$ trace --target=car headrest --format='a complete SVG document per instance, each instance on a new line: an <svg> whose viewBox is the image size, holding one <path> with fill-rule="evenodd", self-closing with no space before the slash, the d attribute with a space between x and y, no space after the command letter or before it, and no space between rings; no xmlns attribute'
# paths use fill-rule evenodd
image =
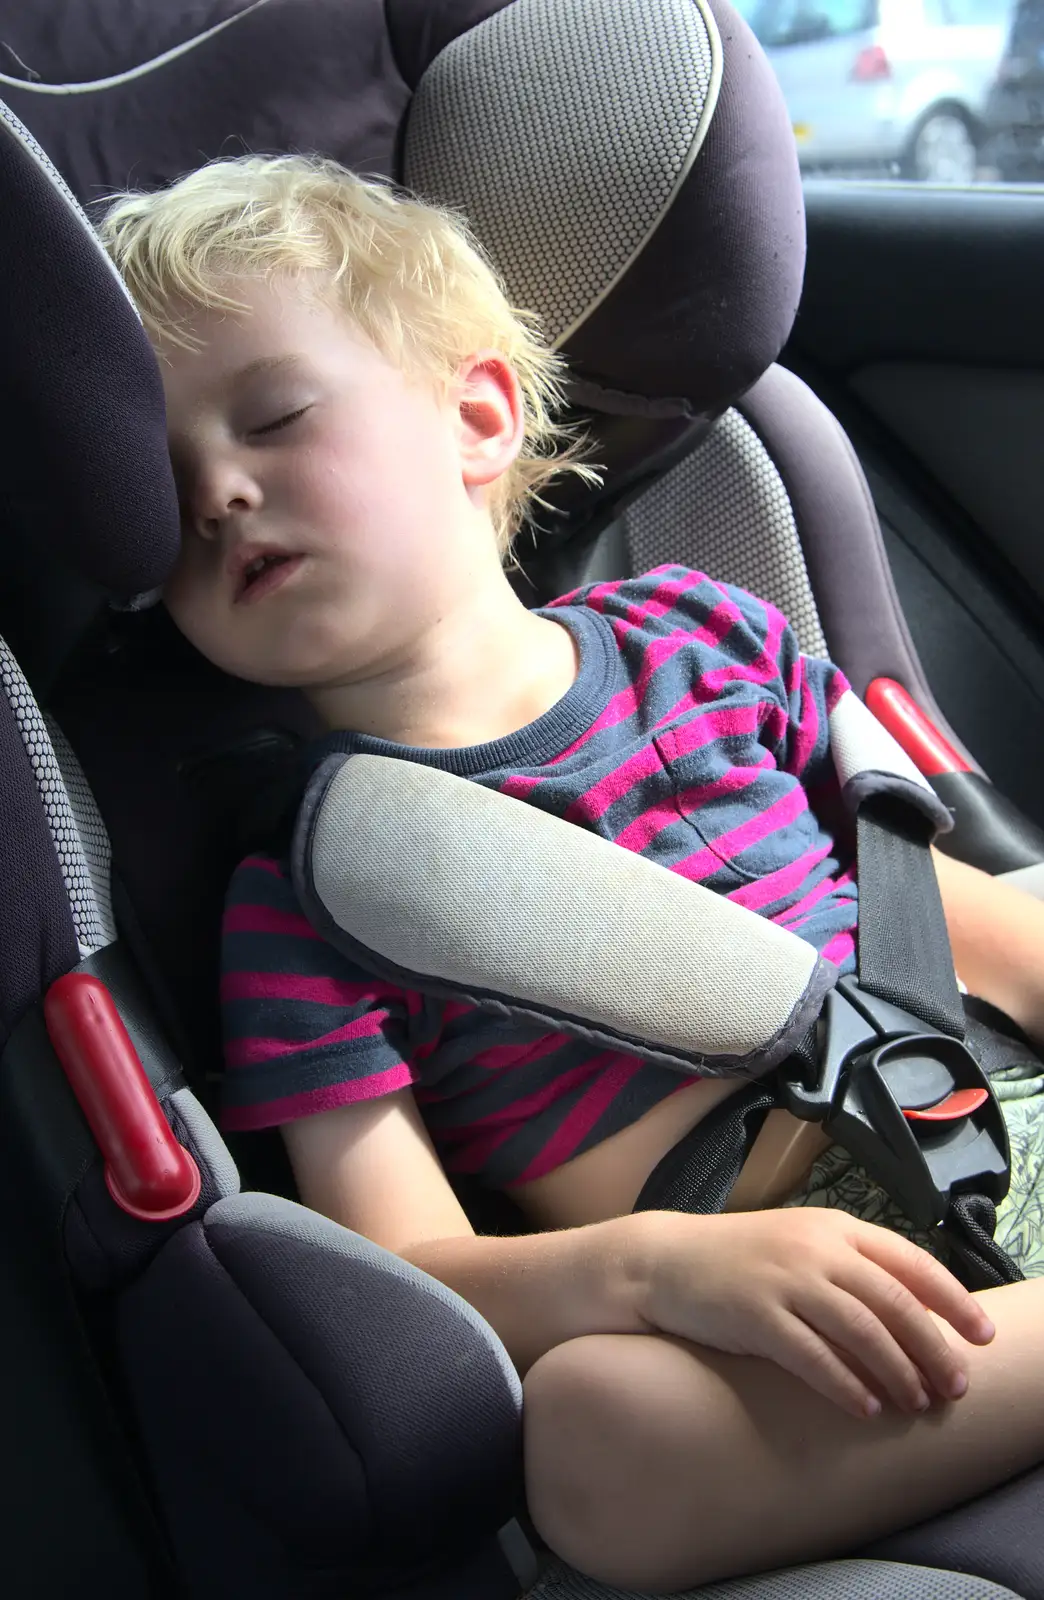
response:
<svg viewBox="0 0 1044 1600"><path fill-rule="evenodd" d="M517 0L449 43L427 67L413 97L403 148L403 176L410 187L461 208L503 273L513 300L540 313L545 329L570 358L574 395L600 409L684 408L694 413L716 413L734 400L776 360L796 315L804 264L803 200L789 115L771 67L745 23L725 0Z"/></svg>
<svg viewBox="0 0 1044 1600"><path fill-rule="evenodd" d="M0 212L4 225L4 247L0 254L0 474L0 564L13 541L31 545L39 569L69 566L121 604L161 583L176 554L179 535L177 500L167 452L163 390L157 363L130 299L75 199L33 137L4 104L0 102Z"/></svg>
<svg viewBox="0 0 1044 1600"><path fill-rule="evenodd" d="M243 3L206 30L190 8L126 7L121 0L82 0L61 32L48 25L48 8L21 8L10 44L11 61L32 62L32 75L12 64L0 88L86 203L129 185L154 188L209 159L242 151L318 150L359 171L389 175L430 199L460 207L503 275L514 303L538 310L573 372L571 401L582 422L593 417L594 456L607 466L606 504L667 463L663 453L725 409L772 365L788 336L797 308L804 266L804 215L798 164L788 113L774 74L750 30L726 0L399 0L346 6L342 0ZM589 520L592 496L578 484L563 487L562 517Z"/></svg>
<svg viewBox="0 0 1044 1600"><path fill-rule="evenodd" d="M0 91L35 134L85 204L128 184L154 189L209 159L244 151L318 150L357 170L394 176L430 199L461 206L506 280L515 302L539 311L595 404L683 406L699 413L724 409L777 359L796 312L804 265L803 200L790 118L773 71L749 28L726 0L403 0L347 6L340 0L242 4L213 28L202 29L192 8L126 7L121 0L82 0L61 31L50 26L48 7L21 8L10 44L11 59L33 63L23 80L11 64Z"/></svg>

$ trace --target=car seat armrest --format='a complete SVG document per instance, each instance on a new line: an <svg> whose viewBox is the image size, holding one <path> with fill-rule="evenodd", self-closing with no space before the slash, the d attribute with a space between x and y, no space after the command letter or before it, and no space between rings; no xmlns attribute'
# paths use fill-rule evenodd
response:
<svg viewBox="0 0 1044 1600"><path fill-rule="evenodd" d="M248 1192L221 1200L174 1235L118 1303L118 1333L136 1419L178 1556L193 1594L245 1593L294 1596L336 1592L354 1592L364 1572L382 1594L496 1540L522 1504L521 1383L497 1335L472 1307L443 1285L384 1249L293 1202ZM306 1576L321 1567L327 1587L308 1587Z"/></svg>

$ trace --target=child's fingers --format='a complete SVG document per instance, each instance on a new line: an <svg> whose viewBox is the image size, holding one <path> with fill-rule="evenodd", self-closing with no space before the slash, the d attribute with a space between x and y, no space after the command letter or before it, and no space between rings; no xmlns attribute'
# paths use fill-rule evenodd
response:
<svg viewBox="0 0 1044 1600"><path fill-rule="evenodd" d="M926 1409L929 1399L925 1389L925 1377L934 1385L937 1373L948 1383L953 1379L929 1338L919 1336L922 1332L893 1311L890 1301L895 1299L876 1283L863 1284L853 1292L824 1281L793 1301L793 1310L838 1352L842 1360L852 1357L878 1394L887 1394L900 1410L913 1413ZM907 1295L919 1318L948 1350L933 1320ZM882 1272L880 1279L907 1294ZM928 1362L922 1367L918 1353Z"/></svg>
<svg viewBox="0 0 1044 1600"><path fill-rule="evenodd" d="M866 1231L860 1230L855 1241L859 1253L902 1284L920 1304L944 1318L960 1336L972 1343L989 1344L996 1330L979 1301L935 1258L899 1235L867 1225Z"/></svg>
<svg viewBox="0 0 1044 1600"><path fill-rule="evenodd" d="M815 1329L793 1312L783 1311L764 1330L764 1340L758 1352L854 1417L864 1420L881 1412L880 1402L867 1385L846 1362L842 1353L830 1347Z"/></svg>
<svg viewBox="0 0 1044 1600"><path fill-rule="evenodd" d="M959 1398L967 1388L966 1366L959 1348L946 1337L939 1324L916 1297L897 1277L868 1261L864 1261L848 1287L867 1307L920 1372L925 1383L941 1397L950 1400Z"/></svg>

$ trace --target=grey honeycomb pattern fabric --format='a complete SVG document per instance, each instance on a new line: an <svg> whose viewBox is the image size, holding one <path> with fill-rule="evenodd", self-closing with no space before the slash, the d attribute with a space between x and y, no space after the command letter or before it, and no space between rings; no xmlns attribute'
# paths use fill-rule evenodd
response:
<svg viewBox="0 0 1044 1600"><path fill-rule="evenodd" d="M103 946L113 942L117 935L112 907L111 884L111 846L103 820L79 762L64 734L55 721L45 714L44 719L64 782L94 891L97 920Z"/></svg>
<svg viewBox="0 0 1044 1600"><path fill-rule="evenodd" d="M1019 1600L1009 1589L974 1576L896 1563L853 1560L821 1563L741 1578L673 1595L670 1600ZM524 1600L660 1600L656 1596L621 1590L589 1580L572 1569L555 1564L528 1593Z"/></svg>
<svg viewBox="0 0 1044 1600"><path fill-rule="evenodd" d="M655 484L624 515L628 554L633 570L640 573L666 562L682 563L702 571L717 580L732 583L775 603L789 620L805 654L825 657L828 653L801 546L793 512L783 481L762 441L738 411L730 410L719 420L703 444Z"/></svg>
<svg viewBox="0 0 1044 1600"><path fill-rule="evenodd" d="M81 960L111 942L112 935L97 897L91 871L72 806L44 719L16 660L4 641L0 638L0 683L11 704L36 780L69 900ZM97 841L91 846L97 853Z"/></svg>
<svg viewBox="0 0 1044 1600"><path fill-rule="evenodd" d="M405 181L423 197L461 209L506 282L513 303L538 313L546 334L558 344L595 308L636 257L666 211L700 148L713 111L720 74L720 38L703 0L584 0L518 0L447 45L424 74L412 103L404 155Z"/></svg>

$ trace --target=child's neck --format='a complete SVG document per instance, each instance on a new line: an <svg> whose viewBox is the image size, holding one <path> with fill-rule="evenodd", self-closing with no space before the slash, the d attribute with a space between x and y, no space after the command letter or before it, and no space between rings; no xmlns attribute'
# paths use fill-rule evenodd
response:
<svg viewBox="0 0 1044 1600"><path fill-rule="evenodd" d="M548 711L575 681L579 657L572 634L562 625L527 611L502 577L494 590L462 600L451 616L442 617L406 659L388 665L366 681L331 685L311 692L310 699L327 726L373 735L401 744L429 748L458 748L485 743L514 733Z"/></svg>

